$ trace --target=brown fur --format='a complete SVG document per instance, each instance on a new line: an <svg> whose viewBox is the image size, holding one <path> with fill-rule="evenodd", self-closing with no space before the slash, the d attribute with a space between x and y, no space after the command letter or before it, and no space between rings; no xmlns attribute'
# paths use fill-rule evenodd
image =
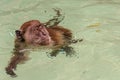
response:
<svg viewBox="0 0 120 80"><path fill-rule="evenodd" d="M41 23L37 20L32 20L27 22L26 22L21 26L19 30L16 31L15 47L13 51L13 55L10 61L10 62L6 68L6 73L12 76L12 77L16 76L16 75L13 70L15 70L17 65L18 64L27 60L28 60L28 57L26 55L26 51L21 51L25 49L30 46L28 45L37 46L47 46L51 45L51 47L50 48L54 50L49 54L52 56L56 56L58 54L59 50L59 49L63 49L67 52L73 48L68 47L69 43L72 38L72 34L70 30L59 26L50 27L46 27L45 25Z"/></svg>

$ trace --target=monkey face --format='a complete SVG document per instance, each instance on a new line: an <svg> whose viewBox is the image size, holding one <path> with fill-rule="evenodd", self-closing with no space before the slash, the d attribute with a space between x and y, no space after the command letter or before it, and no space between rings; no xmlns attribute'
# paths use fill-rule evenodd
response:
<svg viewBox="0 0 120 80"><path fill-rule="evenodd" d="M49 45L51 41L51 37L50 37L49 33L44 25L40 23L39 25L34 23L31 25L27 26L26 30L20 30L22 31L26 31L22 34L24 39L27 44L36 45ZM17 31L15 32L19 35L17 36L21 35L19 31ZM26 26L25 25L25 27L26 27ZM23 29L24 29L24 28L23 27Z"/></svg>

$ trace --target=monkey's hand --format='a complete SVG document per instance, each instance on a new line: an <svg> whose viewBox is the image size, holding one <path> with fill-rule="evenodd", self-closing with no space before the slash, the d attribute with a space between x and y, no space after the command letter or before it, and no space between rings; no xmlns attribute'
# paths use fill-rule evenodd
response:
<svg viewBox="0 0 120 80"><path fill-rule="evenodd" d="M5 68L7 74L11 75L11 77L16 77L18 76L14 73L13 68L12 68L9 66Z"/></svg>

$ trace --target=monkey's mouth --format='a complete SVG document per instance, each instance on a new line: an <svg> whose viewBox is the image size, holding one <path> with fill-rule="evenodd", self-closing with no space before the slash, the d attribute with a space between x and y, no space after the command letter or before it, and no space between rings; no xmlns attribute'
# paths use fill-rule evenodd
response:
<svg viewBox="0 0 120 80"><path fill-rule="evenodd" d="M38 45L44 46L47 45L51 44L52 41L51 38L46 39L42 38L43 39L34 40L36 41L32 42L33 44Z"/></svg>

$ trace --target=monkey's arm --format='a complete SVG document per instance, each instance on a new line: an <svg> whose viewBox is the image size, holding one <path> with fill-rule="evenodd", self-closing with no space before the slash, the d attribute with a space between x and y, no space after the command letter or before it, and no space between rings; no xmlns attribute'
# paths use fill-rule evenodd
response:
<svg viewBox="0 0 120 80"><path fill-rule="evenodd" d="M5 69L6 69L6 73L12 76L12 77L16 77L17 76L14 72L15 69L16 71L17 64L21 63L22 62L27 60L27 58L24 51L23 53L21 50L24 49L25 45L24 47L23 43L20 43L20 42L16 40L15 43L15 47L13 51L13 54L8 65Z"/></svg>

